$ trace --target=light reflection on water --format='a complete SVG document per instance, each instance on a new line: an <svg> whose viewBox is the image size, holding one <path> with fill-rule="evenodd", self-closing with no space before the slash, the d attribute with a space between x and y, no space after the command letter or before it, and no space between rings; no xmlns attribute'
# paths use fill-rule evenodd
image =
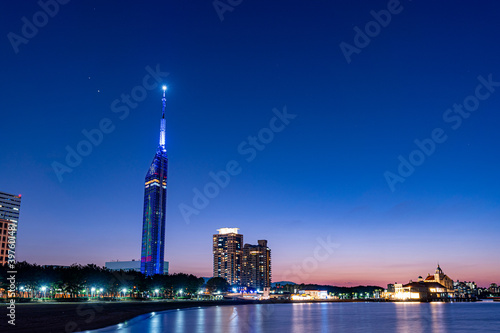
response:
<svg viewBox="0 0 500 333"><path fill-rule="evenodd" d="M282 304L260 304L229 306L219 306L166 311L140 316L124 323L92 332L110 332L131 333L154 332L232 333L247 332L290 332L294 333L311 332L405 332L411 333L474 332L500 332L500 302L480 303L304 303Z"/></svg>

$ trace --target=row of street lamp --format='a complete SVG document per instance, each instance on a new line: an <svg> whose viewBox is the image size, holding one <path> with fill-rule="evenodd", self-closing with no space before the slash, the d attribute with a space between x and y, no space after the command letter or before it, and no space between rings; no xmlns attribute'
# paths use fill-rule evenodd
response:
<svg viewBox="0 0 500 333"><path fill-rule="evenodd" d="M94 297L95 294L103 293L104 289L102 288L96 289L98 288L93 287L90 289L91 293L91 297ZM42 286L41 288L40 286L40 290L43 294L44 299L46 296L47 287L46 286ZM125 288L121 290L123 294L123 297L125 297L126 293L132 291ZM159 294L160 290L155 288L154 293L155 297L159 297ZM22 286L18 289L24 293L26 291L30 291ZM183 293L183 289L179 289L178 293L182 298ZM81 292L86 293L87 290L84 290ZM203 292L201 291L198 293L200 294Z"/></svg>

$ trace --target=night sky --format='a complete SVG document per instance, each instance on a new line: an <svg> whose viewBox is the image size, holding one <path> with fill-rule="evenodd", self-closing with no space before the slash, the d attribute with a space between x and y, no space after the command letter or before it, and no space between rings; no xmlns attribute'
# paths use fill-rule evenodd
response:
<svg viewBox="0 0 500 333"><path fill-rule="evenodd" d="M500 60L500 5L494 1L469 2L401 1L265 1L218 1L218 12L211 1L73 1L48 8L53 17L37 13L43 10L36 1L0 2L1 58L0 191L22 195L16 259L41 264L103 263L107 261L140 259L144 180L158 144L161 109L161 84L167 84L167 146L169 157L166 256L172 271L212 276L212 235L220 227L239 227L246 243L256 244L258 239L267 239L272 252L273 281L285 280L342 285L401 283L434 272L437 262L453 280L475 280L481 287L500 281L499 242ZM179 207L193 207L194 189L202 190L232 160L242 170L206 204L198 202L196 213L186 218ZM83 132L101 127L106 131L89 149ZM88 155L67 165L67 147L83 151ZM330 252L316 249L330 239ZM59 178L53 166L66 166ZM252 136L265 140L251 147ZM419 164L410 168L398 158ZM287 112L284 122L272 118ZM369 23L377 16L384 26ZM467 109L454 109L454 104L465 104ZM269 131L271 123L279 127L279 131ZM428 145L419 150L415 140ZM36 21L35 31L27 27Z"/></svg>

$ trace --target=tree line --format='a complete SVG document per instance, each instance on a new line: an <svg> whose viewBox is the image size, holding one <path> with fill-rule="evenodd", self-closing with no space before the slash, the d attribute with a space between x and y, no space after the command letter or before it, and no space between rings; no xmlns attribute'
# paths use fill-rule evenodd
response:
<svg viewBox="0 0 500 333"><path fill-rule="evenodd" d="M22 261L16 263L16 273L15 277L17 291L20 296L27 297L68 297L116 297L120 296L137 297L187 297L204 291L205 282L203 278L188 274L180 273L168 275L158 275L148 276L136 271L114 271L92 264L82 265L74 264L70 266L43 266ZM0 288L7 291L9 284L8 277L9 277L7 265L0 266Z"/></svg>

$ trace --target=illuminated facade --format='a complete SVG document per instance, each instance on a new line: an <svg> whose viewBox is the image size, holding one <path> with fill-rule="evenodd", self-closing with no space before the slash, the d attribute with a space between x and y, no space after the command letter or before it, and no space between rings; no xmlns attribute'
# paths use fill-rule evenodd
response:
<svg viewBox="0 0 500 333"><path fill-rule="evenodd" d="M222 228L216 230L220 233L213 235L213 277L220 277L225 278L230 285L241 285L242 251L243 235L238 233L239 228Z"/></svg>
<svg viewBox="0 0 500 333"><path fill-rule="evenodd" d="M156 153L145 178L145 186L142 237L141 258L141 272L147 275L164 274L164 265L165 233L167 186L168 158L165 143L165 137L166 127L165 114L166 102L165 93L166 87L164 87L162 102L162 117L160 127L160 138L158 147Z"/></svg>
<svg viewBox="0 0 500 333"><path fill-rule="evenodd" d="M451 290L455 289L453 287L453 280L443 273L442 269L440 267L438 263L438 265L434 275L428 274L429 275L425 278L424 282L428 283L435 282L440 284L446 287L447 289Z"/></svg>
<svg viewBox="0 0 500 333"><path fill-rule="evenodd" d="M291 297L292 300L314 300L327 299L331 299L334 297L329 296L327 291L325 290L299 290L298 294L292 294Z"/></svg>
<svg viewBox="0 0 500 333"><path fill-rule="evenodd" d="M243 248L242 273L242 285L263 291L265 287L271 287L271 251L267 244L267 240L259 240L257 245L246 244Z"/></svg>
<svg viewBox="0 0 500 333"><path fill-rule="evenodd" d="M9 243L15 246L17 238L17 230L19 218L21 199L21 195L14 195L2 192L0 192L0 265L7 264L9 252Z"/></svg>
<svg viewBox="0 0 500 333"><path fill-rule="evenodd" d="M389 284L387 289L384 294L385 298L399 300L431 300L449 298L454 297L454 292L453 281L448 276L444 274L439 265L438 266L434 275L428 274L427 278L423 279L420 275L417 282L410 281L408 284Z"/></svg>

